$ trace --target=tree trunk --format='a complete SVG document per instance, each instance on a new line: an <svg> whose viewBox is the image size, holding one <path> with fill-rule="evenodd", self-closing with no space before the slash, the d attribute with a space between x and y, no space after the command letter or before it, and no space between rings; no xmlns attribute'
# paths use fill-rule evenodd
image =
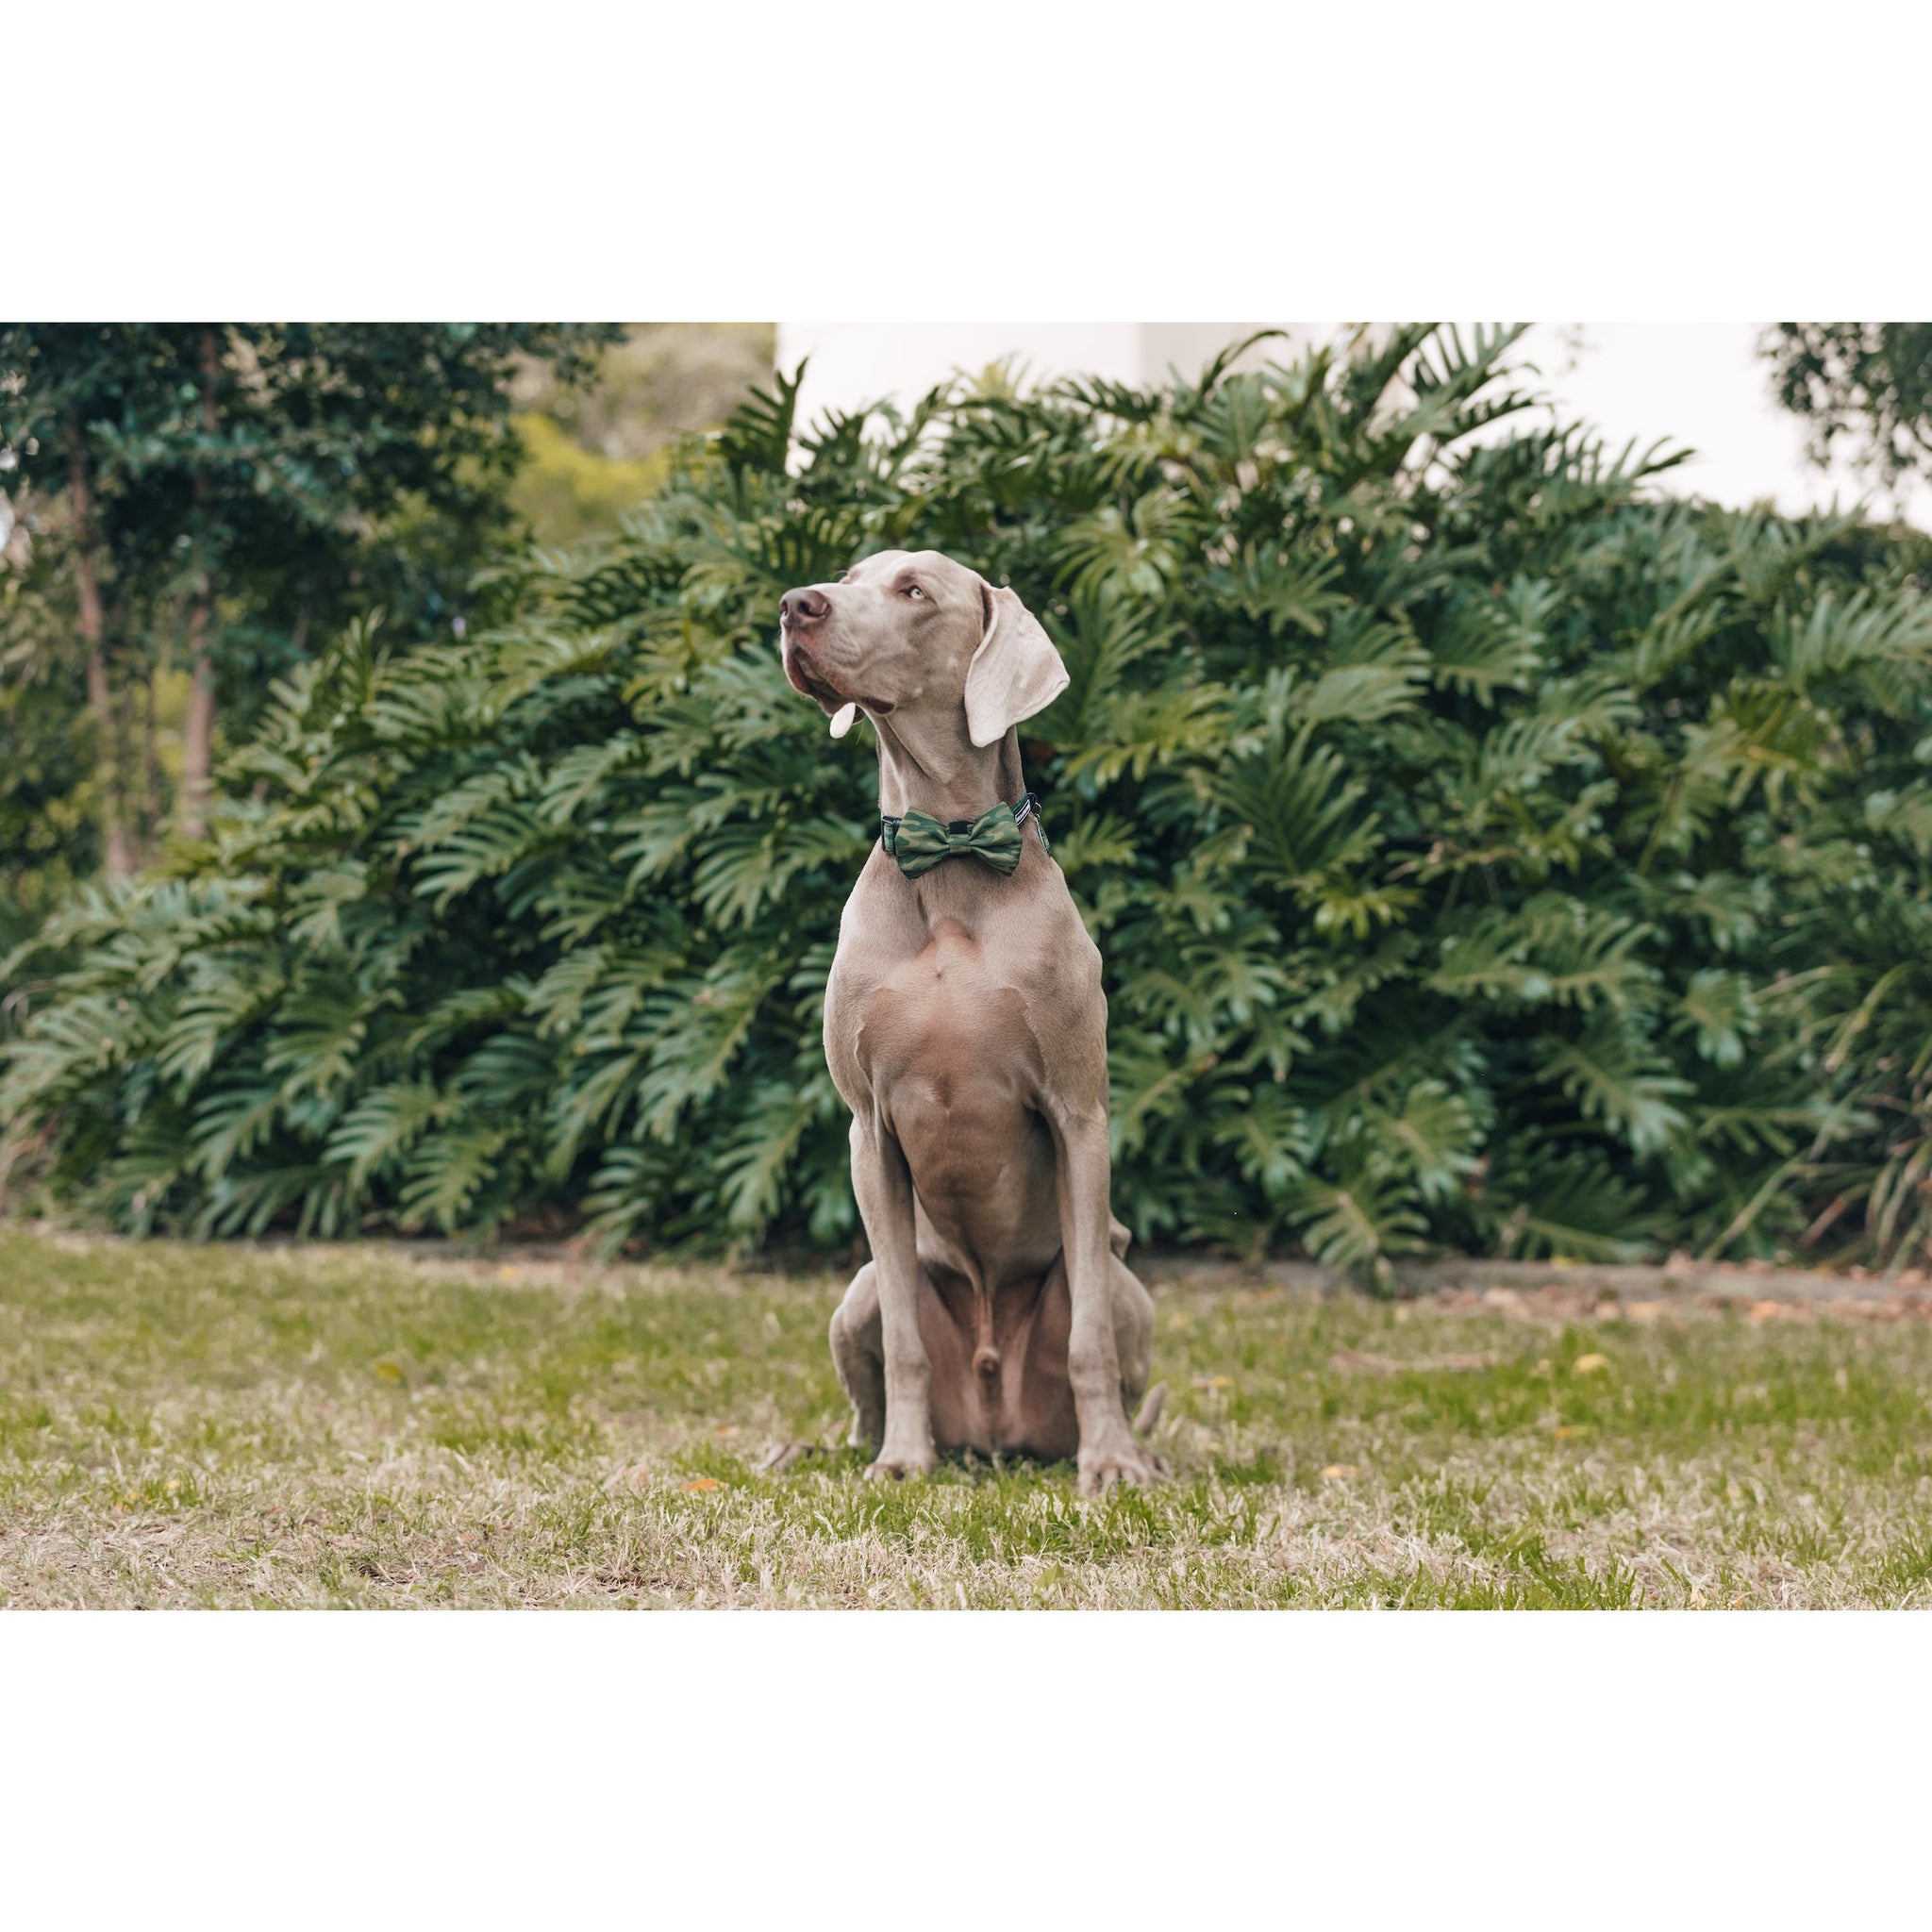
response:
<svg viewBox="0 0 1932 1932"><path fill-rule="evenodd" d="M192 839L206 837L215 701L211 668L206 647L208 599L198 594L190 614L189 649L192 676L183 731L183 791L180 829Z"/></svg>
<svg viewBox="0 0 1932 1932"><path fill-rule="evenodd" d="M158 663L177 661L185 646L189 598L177 593L171 608L165 652L158 650L145 682L142 741L140 841L143 864L152 862L164 836L165 824L161 804L163 786L160 767L157 685Z"/></svg>
<svg viewBox="0 0 1932 1932"><path fill-rule="evenodd" d="M184 725L181 829L191 838L206 837L216 703L209 632L215 594L212 563L205 552L201 580L195 591L189 623L189 651L192 680ZM219 369L219 350L216 329L205 324L201 333L201 412L204 428L212 436L218 425L215 399ZM207 515L210 493L206 460L195 465L194 496L202 518L204 545L208 544Z"/></svg>
<svg viewBox="0 0 1932 1932"><path fill-rule="evenodd" d="M111 687L104 641L105 625L99 587L90 481L79 424L71 417L65 425L70 497L75 530L75 570L80 634L87 648L86 676L89 706L99 734L101 765L105 775L102 808L106 867L110 877L129 877L135 870L133 850L125 820L125 795L119 712Z"/></svg>

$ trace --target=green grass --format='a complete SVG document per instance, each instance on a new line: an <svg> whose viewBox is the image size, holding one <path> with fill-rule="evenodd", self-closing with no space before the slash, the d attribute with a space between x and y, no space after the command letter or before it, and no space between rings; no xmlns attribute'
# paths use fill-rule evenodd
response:
<svg viewBox="0 0 1932 1932"><path fill-rule="evenodd" d="M842 1439L845 1413L824 1344L835 1276L423 1260L386 1248L279 1251L104 1241L0 1228L0 1602L11 1606L489 1606L1320 1607L1932 1606L1932 1324L1643 1310L1545 1321L1546 1304L1384 1303L1228 1288L1160 1289L1155 1370L1171 1387L1157 1441L1175 1477L1160 1490L1080 1501L1068 1467L952 1465L925 1483L870 1485L842 1448L772 1478L754 1467L776 1441Z"/></svg>

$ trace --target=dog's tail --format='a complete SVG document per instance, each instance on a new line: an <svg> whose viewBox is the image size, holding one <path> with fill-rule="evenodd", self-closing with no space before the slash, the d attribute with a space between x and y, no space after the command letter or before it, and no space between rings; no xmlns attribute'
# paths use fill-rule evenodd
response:
<svg viewBox="0 0 1932 1932"><path fill-rule="evenodd" d="M1144 1439L1149 1436L1158 1422L1163 1407L1167 1385L1164 1380L1154 1385L1147 1392L1131 1424L1136 1432Z"/></svg>

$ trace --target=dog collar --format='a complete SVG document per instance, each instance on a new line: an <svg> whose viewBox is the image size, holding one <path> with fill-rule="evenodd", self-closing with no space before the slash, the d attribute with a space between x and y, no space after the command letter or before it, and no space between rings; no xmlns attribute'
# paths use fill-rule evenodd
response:
<svg viewBox="0 0 1932 1932"><path fill-rule="evenodd" d="M1035 796L1028 791L1015 806L1000 802L974 819L943 822L929 814L912 809L897 817L881 813L882 843L907 877L915 879L946 858L970 854L1008 875L1018 867L1024 845L1022 826L1031 817L1040 835L1042 850L1050 851Z"/></svg>

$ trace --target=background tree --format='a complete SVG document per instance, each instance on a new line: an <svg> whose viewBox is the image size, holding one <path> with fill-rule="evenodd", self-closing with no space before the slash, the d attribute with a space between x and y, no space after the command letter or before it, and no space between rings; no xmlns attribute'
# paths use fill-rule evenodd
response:
<svg viewBox="0 0 1932 1932"><path fill-rule="evenodd" d="M34 541L28 516L5 491L0 491L0 953L23 941L67 890L100 867L104 813L93 794L99 761L88 689L88 653L67 609L58 534Z"/></svg>
<svg viewBox="0 0 1932 1932"><path fill-rule="evenodd" d="M583 380L616 327L570 325L10 325L0 330L0 430L11 494L39 502L41 522L64 527L64 589L81 647L102 778L96 787L108 871L125 875L154 846L162 823L157 681L175 663L185 675L177 824L191 837L203 834L218 717L230 713L232 739L243 736L270 681L361 612L385 608L408 635L446 633L477 608L476 571L514 528L508 491L522 457L508 379L531 364L550 368L560 386Z"/></svg>
<svg viewBox="0 0 1932 1932"><path fill-rule="evenodd" d="M532 358L520 367L510 385L525 456L508 497L539 542L552 547L608 537L669 475L679 439L721 425L752 390L770 381L776 332L771 324L644 324L628 325L624 341L603 352L592 382L566 384L554 365Z"/></svg>
<svg viewBox="0 0 1932 1932"><path fill-rule="evenodd" d="M1762 350L1774 364L1775 391L1782 404L1812 424L1808 453L1823 465L1840 441L1850 445L1855 458L1892 485L1907 475L1932 475L1932 323L1779 323L1767 334Z"/></svg>
<svg viewBox="0 0 1932 1932"><path fill-rule="evenodd" d="M101 519L102 464L92 425L125 423L154 408L153 373L128 332L49 325L0 331L0 454L9 493L9 518L20 537L4 611L9 627L1 645L14 681L58 691L58 636L65 621L77 641L95 749L105 781L98 787L103 849L108 872L122 876L133 869L135 845L129 824L127 724L104 598L112 569ZM37 582L29 592L22 580L36 526L45 523L47 508L65 504L64 543L53 554L42 546ZM68 596L62 601L49 577L55 556L64 567ZM14 707L15 724L25 724L29 708Z"/></svg>

